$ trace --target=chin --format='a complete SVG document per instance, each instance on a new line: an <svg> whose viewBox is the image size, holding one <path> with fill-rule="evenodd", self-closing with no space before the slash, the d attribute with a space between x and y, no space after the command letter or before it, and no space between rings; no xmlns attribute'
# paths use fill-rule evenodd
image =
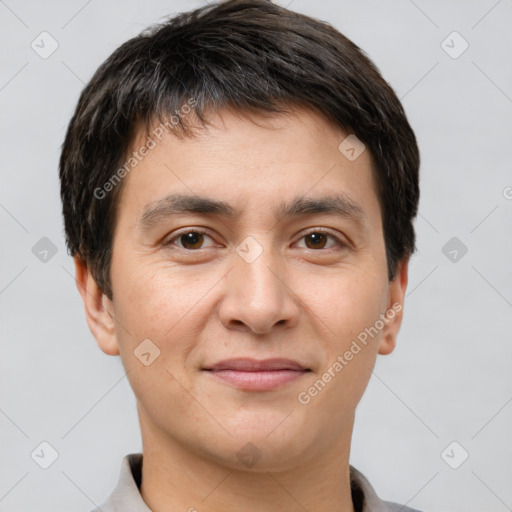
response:
<svg viewBox="0 0 512 512"><path fill-rule="evenodd" d="M238 427L233 427L229 430L235 434L229 440L222 453L216 454L224 459L222 464L236 470L242 470L254 472L283 471L295 467L305 455L308 445L306 433L297 426L286 422L292 418L293 414L283 421L286 415L281 414L277 421L270 422L259 419L253 421L253 424L249 426L244 423ZM234 455L226 460L226 453Z"/></svg>

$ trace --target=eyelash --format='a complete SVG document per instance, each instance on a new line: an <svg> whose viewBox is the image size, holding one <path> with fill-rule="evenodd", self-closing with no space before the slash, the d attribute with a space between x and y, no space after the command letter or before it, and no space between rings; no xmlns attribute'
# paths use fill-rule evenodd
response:
<svg viewBox="0 0 512 512"><path fill-rule="evenodd" d="M163 243L164 247L172 248L176 248L190 253L197 252L201 251L201 248L192 250L181 247L173 247L173 241L188 233L195 233L208 236L213 239L207 232L197 229L190 229L180 232L176 234L170 239L166 242ZM330 232L322 229L316 229L314 228L309 231L301 236L299 240L301 240L305 237L314 233L323 234L334 239L338 247L338 250L348 247L348 244L344 242ZM326 251L333 249L333 247L325 249L324 248L318 249L312 249L306 248L307 250L315 252Z"/></svg>

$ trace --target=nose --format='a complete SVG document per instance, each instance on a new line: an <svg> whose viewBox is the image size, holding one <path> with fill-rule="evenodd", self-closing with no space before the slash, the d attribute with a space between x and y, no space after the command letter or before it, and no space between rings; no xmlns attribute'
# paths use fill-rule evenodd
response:
<svg viewBox="0 0 512 512"><path fill-rule="evenodd" d="M219 307L220 320L227 329L244 331L261 335L271 332L275 327L290 328L297 324L300 312L299 301L293 290L293 285L290 281L289 274L277 257L273 256L270 250L264 250L255 261L248 262L237 254L234 258L234 266L225 278L224 289L224 295Z"/></svg>

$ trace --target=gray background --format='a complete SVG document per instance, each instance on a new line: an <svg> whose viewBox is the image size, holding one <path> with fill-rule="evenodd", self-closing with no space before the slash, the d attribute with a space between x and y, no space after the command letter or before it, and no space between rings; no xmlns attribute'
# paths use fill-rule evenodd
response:
<svg viewBox="0 0 512 512"><path fill-rule="evenodd" d="M511 376L512 262L512 134L511 1L378 1L292 0L290 8L330 22L368 53L402 100L418 138L422 156L420 214L416 223L419 249L411 264L404 323L394 354L378 357L375 373L357 412L350 462L364 472L381 497L428 511L512 511L512 380ZM204 1L34 1L0 0L1 74L0 303L1 325L0 390L0 511L88 511L103 501L116 484L123 455L142 450L134 399L118 357L109 357L99 350L86 324L81 300L73 280L74 268L64 246L57 166L61 142L81 89L101 62L121 43L161 17L203 5ZM51 444L60 456L48 469L42 469L30 456L43 440ZM44 60L30 46L42 31L48 31L60 47ZM31 250L43 236L56 245L57 253L43 262ZM457 31L470 47L455 59L465 43L451 32ZM470 457L457 469L448 466L460 464L465 449ZM442 248L453 237L457 246ZM461 243L469 250L462 257ZM455 440L458 445L443 452Z"/></svg>

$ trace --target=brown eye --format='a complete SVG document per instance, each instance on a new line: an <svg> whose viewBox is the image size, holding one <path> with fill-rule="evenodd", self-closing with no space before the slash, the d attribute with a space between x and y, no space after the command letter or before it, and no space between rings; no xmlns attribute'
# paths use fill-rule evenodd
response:
<svg viewBox="0 0 512 512"><path fill-rule="evenodd" d="M301 237L301 241L304 240L304 244L303 248L314 250L342 249L347 248L347 244L339 238L329 232L317 229L318 230L313 230L306 234ZM330 238L331 242L328 242Z"/></svg>
<svg viewBox="0 0 512 512"><path fill-rule="evenodd" d="M189 230L188 231L184 231L176 235L163 244L165 247L172 248L177 248L186 250L191 251L196 251L203 248L203 244L205 243L205 239L209 239L212 240L210 236L201 231Z"/></svg>
<svg viewBox="0 0 512 512"><path fill-rule="evenodd" d="M192 231L183 234L178 237L181 243L183 248L188 249L199 249L203 243L204 237L202 233Z"/></svg>
<svg viewBox="0 0 512 512"><path fill-rule="evenodd" d="M326 245L327 241L327 237L326 233L316 232L305 235L305 240L311 243L306 242L306 246L310 249L322 249Z"/></svg>

